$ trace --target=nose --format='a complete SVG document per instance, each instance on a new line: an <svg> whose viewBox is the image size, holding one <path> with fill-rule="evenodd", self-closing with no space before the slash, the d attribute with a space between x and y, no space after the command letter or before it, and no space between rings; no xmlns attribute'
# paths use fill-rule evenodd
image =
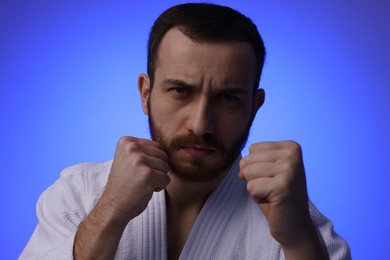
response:
<svg viewBox="0 0 390 260"><path fill-rule="evenodd" d="M194 102L193 106L191 106L189 110L189 114L187 122L187 130L193 132L196 136L201 136L212 133L214 130L214 121L211 105L207 99L208 98L202 98L198 102Z"/></svg>

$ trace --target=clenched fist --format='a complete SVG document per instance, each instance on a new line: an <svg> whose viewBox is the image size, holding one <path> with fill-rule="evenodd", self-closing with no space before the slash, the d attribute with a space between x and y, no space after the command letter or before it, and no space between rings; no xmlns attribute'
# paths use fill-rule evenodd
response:
<svg viewBox="0 0 390 260"><path fill-rule="evenodd" d="M143 212L151 198L154 191L159 191L163 189L169 184L170 180L168 175L169 169L166 153L160 149L159 143L149 140L132 137L123 137L118 143L111 170L105 189L95 207L88 215L80 225L77 231L74 244L74 259L113 259L123 232L126 226L129 221Z"/></svg>
<svg viewBox="0 0 390 260"><path fill-rule="evenodd" d="M171 180L167 174L169 172L168 159L166 153L160 149L159 143L149 140L132 137L123 137L118 143L113 163L106 187L101 199L105 205L110 207L111 213L115 215L125 222L127 222L144 211L151 198L154 191L160 191L166 187Z"/></svg>
<svg viewBox="0 0 390 260"><path fill-rule="evenodd" d="M301 148L297 143L290 141L285 141L281 142L263 142L254 144L250 146L250 154L241 160L240 165L240 178L247 180L247 190L259 206L267 219L269 224L271 234L281 245L290 246L294 246L304 234L307 234L312 225L309 212L305 173L303 164Z"/></svg>

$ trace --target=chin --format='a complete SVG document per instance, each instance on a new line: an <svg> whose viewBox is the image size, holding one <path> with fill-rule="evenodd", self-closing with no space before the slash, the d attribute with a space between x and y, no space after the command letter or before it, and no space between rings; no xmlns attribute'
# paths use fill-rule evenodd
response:
<svg viewBox="0 0 390 260"><path fill-rule="evenodd" d="M221 165L223 165L222 161L214 163L209 160L203 160L203 157L202 160L195 160L190 163L170 163L171 173L172 171L173 175L185 181L190 182L195 182L202 183L215 180L225 173L226 169L222 169ZM211 165L207 165L211 163Z"/></svg>

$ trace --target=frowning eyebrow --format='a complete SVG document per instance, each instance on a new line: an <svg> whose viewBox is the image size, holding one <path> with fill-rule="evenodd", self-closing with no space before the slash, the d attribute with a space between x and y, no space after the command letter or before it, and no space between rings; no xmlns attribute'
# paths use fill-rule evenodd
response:
<svg viewBox="0 0 390 260"><path fill-rule="evenodd" d="M241 87L233 86L224 86L223 88L219 88L214 90L214 92L219 93L227 93L237 95L243 95L248 96L248 92L247 89ZM182 80L178 79L165 79L162 83L162 85L180 87L192 89L196 89L197 87L196 85L190 84Z"/></svg>
<svg viewBox="0 0 390 260"><path fill-rule="evenodd" d="M183 80L175 79L166 79L161 83L164 85L180 87L191 88L196 88L196 86L185 82Z"/></svg>

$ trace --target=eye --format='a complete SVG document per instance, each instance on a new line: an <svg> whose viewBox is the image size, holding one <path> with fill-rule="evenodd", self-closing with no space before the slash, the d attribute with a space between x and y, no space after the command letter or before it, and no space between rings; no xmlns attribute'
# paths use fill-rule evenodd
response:
<svg viewBox="0 0 390 260"><path fill-rule="evenodd" d="M239 101L239 98L237 96L227 93L222 93L219 98L223 100L231 102L238 101Z"/></svg>
<svg viewBox="0 0 390 260"><path fill-rule="evenodd" d="M187 92L187 89L183 87L172 87L174 88L170 88L169 91L175 93L179 94L183 94Z"/></svg>

